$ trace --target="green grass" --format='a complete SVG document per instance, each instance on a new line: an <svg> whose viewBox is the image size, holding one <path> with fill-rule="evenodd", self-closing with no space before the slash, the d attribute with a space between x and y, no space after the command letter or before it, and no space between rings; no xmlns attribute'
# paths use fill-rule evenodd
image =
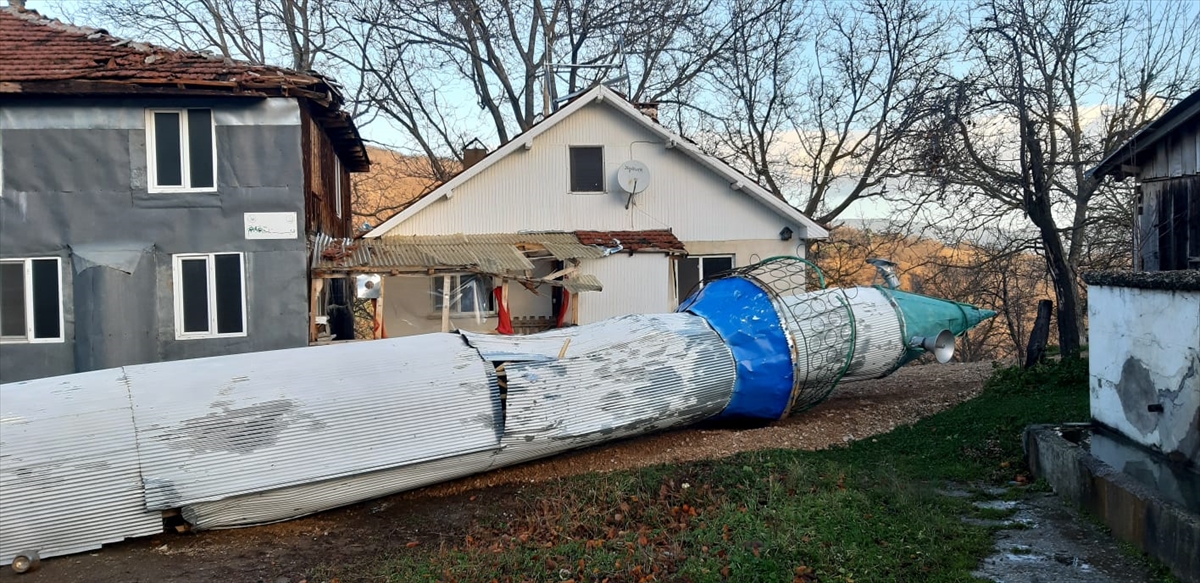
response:
<svg viewBox="0 0 1200 583"><path fill-rule="evenodd" d="M972 580L969 572L994 549L990 528L964 522L963 516L991 519L1006 517L1008 512L975 508L969 499L940 495L934 491L947 483L1005 483L1022 475L1020 430L1033 423L1087 420L1087 363L1068 360L1028 370L998 369L980 397L907 427L844 447L818 452L771 450L705 462L657 466L636 471L585 475L528 487L434 543L396 550L365 565L325 567L322 572L339 572L341 581L549 581L644 582L649 581L954 582Z"/></svg>

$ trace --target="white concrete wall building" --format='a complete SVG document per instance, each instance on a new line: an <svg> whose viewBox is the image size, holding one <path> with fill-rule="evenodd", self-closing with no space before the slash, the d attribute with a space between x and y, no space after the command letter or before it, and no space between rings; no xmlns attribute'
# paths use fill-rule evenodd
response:
<svg viewBox="0 0 1200 583"><path fill-rule="evenodd" d="M1200 361L1200 279L1194 271L1110 275L1089 273L1089 325L1090 409L1094 419L1144 446L1200 464Z"/></svg>

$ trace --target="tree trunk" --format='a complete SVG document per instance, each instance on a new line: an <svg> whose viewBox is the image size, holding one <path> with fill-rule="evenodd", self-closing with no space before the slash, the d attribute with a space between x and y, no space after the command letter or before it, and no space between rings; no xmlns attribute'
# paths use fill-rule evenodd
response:
<svg viewBox="0 0 1200 583"><path fill-rule="evenodd" d="M1054 304L1049 300L1040 300L1038 304L1037 317L1027 346L1026 357L1023 368L1029 368L1042 361L1049 336L1051 312Z"/></svg>
<svg viewBox="0 0 1200 583"><path fill-rule="evenodd" d="M1057 319L1060 353L1065 357L1077 356L1080 348L1080 321L1078 316L1079 294L1074 272L1066 258L1058 232L1042 229L1042 239L1046 249L1047 264L1053 283L1057 305Z"/></svg>

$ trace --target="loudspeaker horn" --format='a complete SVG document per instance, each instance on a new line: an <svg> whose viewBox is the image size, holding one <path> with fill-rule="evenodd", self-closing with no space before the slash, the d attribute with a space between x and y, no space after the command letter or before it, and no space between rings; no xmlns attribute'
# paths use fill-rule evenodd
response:
<svg viewBox="0 0 1200 583"><path fill-rule="evenodd" d="M916 336L911 339L910 346L917 348L921 348L928 352L933 354L936 360L940 363L947 363L952 359L955 349L955 338L952 332L948 330L943 330L935 337L926 337Z"/></svg>

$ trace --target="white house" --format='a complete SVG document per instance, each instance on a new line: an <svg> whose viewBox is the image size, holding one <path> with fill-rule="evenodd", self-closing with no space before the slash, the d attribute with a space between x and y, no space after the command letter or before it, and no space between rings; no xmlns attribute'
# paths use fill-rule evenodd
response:
<svg viewBox="0 0 1200 583"><path fill-rule="evenodd" d="M701 152L695 145L661 125L618 94L602 86L586 92L365 235L364 247L415 244L400 254L430 256L415 249L447 251L445 236L456 235L467 248L478 250L496 244L516 245L517 255L524 253L535 269L522 271L475 268L450 275L431 266L455 261L428 261L425 273L383 268L385 297L383 325L389 337L439 330L439 321L448 320L450 328L484 331L497 328L499 282L495 276L523 284L503 287L508 296L508 311L520 323L523 316L583 324L622 314L672 311L698 281L714 273L779 255L804 256L806 240L826 238L827 230L725 163ZM610 254L567 251L561 246L539 244L535 239L571 235L582 245L599 244ZM441 300L450 291L450 306ZM383 253L375 251L376 264Z"/></svg>

